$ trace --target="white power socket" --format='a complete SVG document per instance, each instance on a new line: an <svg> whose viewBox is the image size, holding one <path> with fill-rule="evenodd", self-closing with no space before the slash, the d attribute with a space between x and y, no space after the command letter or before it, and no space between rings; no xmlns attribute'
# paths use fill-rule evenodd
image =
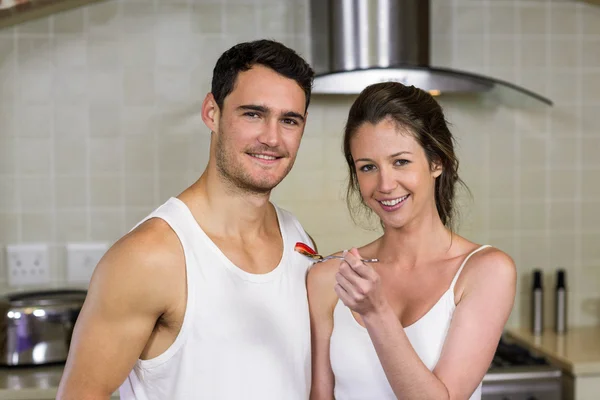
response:
<svg viewBox="0 0 600 400"><path fill-rule="evenodd" d="M83 283L88 284L95 268L102 257L108 249L108 245L105 243L69 243L67 246L67 279L69 283Z"/></svg>
<svg viewBox="0 0 600 400"><path fill-rule="evenodd" d="M17 245L7 245L7 264L8 282L10 286L37 285L49 284L50 278L48 244L19 244Z"/></svg>

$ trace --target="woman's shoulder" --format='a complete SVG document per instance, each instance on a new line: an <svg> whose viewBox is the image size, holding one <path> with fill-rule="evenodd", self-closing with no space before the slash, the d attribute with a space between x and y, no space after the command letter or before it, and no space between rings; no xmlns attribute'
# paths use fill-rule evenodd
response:
<svg viewBox="0 0 600 400"><path fill-rule="evenodd" d="M460 277L457 285L465 287L473 285L479 285L486 282L511 285L516 281L516 268L515 263L510 255L498 248L489 245L483 246L472 243L472 250L468 253L470 256L466 262Z"/></svg>

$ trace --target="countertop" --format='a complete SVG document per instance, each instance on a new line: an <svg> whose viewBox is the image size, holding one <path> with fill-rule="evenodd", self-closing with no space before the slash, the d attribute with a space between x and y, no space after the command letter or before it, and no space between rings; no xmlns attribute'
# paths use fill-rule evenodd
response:
<svg viewBox="0 0 600 400"><path fill-rule="evenodd" d="M600 376L600 327L576 327L568 330L565 334L559 335L550 330L538 336L533 335L528 329L509 329L505 332L506 336L518 343L536 351L548 358L549 361L576 376L589 375L595 375Z"/></svg>
<svg viewBox="0 0 600 400"><path fill-rule="evenodd" d="M7 400L47 400L56 398L57 390L64 368L64 364L57 364L48 366L22 367L0 367L0 399ZM110 399L118 399L118 395L116 392Z"/></svg>

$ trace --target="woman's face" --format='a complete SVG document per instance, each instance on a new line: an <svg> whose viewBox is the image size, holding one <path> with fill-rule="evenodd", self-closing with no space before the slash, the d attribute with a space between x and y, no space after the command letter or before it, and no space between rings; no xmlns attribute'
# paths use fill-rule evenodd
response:
<svg viewBox="0 0 600 400"><path fill-rule="evenodd" d="M418 216L428 212L437 213L434 194L435 180L441 173L441 168L430 166L423 149L414 137L413 133L388 118L376 124L365 123L359 127L350 143L350 149L355 165L360 190L363 200L380 218L386 227L397 228L404 226Z"/></svg>

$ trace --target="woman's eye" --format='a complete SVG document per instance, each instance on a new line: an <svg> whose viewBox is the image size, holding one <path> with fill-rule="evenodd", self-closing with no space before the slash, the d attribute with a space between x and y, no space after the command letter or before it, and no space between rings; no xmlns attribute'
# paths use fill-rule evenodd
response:
<svg viewBox="0 0 600 400"><path fill-rule="evenodd" d="M396 160L394 164L397 166L402 166L406 165L410 163L411 162L405 159L398 159L400 160Z"/></svg>
<svg viewBox="0 0 600 400"><path fill-rule="evenodd" d="M368 172L374 169L375 168L374 165L365 165L361 167L360 166L360 171L363 172Z"/></svg>

